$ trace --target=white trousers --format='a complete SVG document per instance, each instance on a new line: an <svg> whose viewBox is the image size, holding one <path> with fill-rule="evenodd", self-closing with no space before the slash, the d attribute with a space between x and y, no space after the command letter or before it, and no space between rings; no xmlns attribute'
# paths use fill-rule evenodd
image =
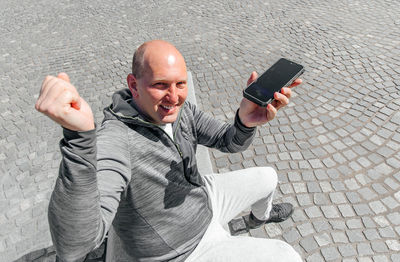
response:
<svg viewBox="0 0 400 262"><path fill-rule="evenodd" d="M267 219L272 206L273 195L278 181L276 171L269 167L256 167L222 174L213 174L204 176L213 212L213 218L205 234L199 244L186 261L191 262L204 262L208 261L217 262L238 262L283 261L302 261L301 257L290 245L283 241L274 239L255 238L246 236L231 236L227 229L226 224L244 210L251 206L251 210L256 217L260 219Z"/></svg>

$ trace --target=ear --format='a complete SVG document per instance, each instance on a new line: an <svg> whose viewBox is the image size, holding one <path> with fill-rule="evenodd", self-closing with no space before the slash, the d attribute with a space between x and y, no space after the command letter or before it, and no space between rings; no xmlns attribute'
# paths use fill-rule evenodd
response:
<svg viewBox="0 0 400 262"><path fill-rule="evenodd" d="M137 81L135 76L132 74L128 74L127 79L127 83L130 90L132 94L132 95L134 98L138 97L137 85Z"/></svg>

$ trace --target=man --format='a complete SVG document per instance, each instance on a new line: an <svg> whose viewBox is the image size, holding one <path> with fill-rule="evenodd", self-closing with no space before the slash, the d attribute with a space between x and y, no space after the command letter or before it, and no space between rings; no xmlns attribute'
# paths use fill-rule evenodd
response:
<svg viewBox="0 0 400 262"><path fill-rule="evenodd" d="M66 74L62 73L57 77L47 76L43 83L40 96L35 108L63 126L64 138L60 143L61 151L63 156L59 174L49 206L49 221L52 237L58 256L65 261L76 261L101 244L111 226L122 246L123 259L112 258L112 261L185 261L244 261L297 261L301 258L287 243L277 240L230 236L222 227L243 210L252 205L249 227L254 228L267 222L284 220L290 216L293 207L286 205L272 205L273 193L277 183L277 177L274 169L262 167L216 175L212 174L201 177L197 170L195 155L197 143L226 152L237 152L247 148L255 135L256 127L274 118L278 109L288 104L291 93L290 88L283 88L281 93L275 93L275 101L265 109L243 98L233 124L220 123L185 101L187 94L187 73L184 58L173 45L165 41L157 40L142 44L134 54L131 74L127 76L128 89L115 92L112 105L104 110L105 118L96 132L92 111L89 106L79 95ZM253 72L248 82L255 80L258 76ZM302 80L296 80L291 86L299 85Z"/></svg>

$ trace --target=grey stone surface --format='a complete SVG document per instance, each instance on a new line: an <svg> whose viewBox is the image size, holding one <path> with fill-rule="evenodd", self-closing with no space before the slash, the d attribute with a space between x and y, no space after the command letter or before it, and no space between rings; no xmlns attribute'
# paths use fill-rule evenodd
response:
<svg viewBox="0 0 400 262"><path fill-rule="evenodd" d="M345 257L356 256L357 254L357 250L351 245L339 245L338 248L339 251L342 256Z"/></svg>
<svg viewBox="0 0 400 262"><path fill-rule="evenodd" d="M341 257L339 252L338 251L335 247L326 247L328 248L323 248L322 247L321 252L326 262L327 261L333 261L339 259Z"/></svg>
<svg viewBox="0 0 400 262"><path fill-rule="evenodd" d="M286 57L305 65L304 83L294 89L289 106L279 111L276 119L259 128L254 142L246 151L232 155L211 150L210 156L214 173L255 166L269 165L277 170L280 182L276 201L295 201L296 209L290 222L266 226L266 231L253 231L255 237L270 237L290 241L303 255L304 261L342 260L357 261L399 261L400 208L400 81L399 2L394 0L360 1L259 1L237 1L227 0L210 2L192 1L92 1L58 2L45 0L34 1L0 1L0 93L0 261L13 261L29 252L32 259L54 257L54 250L45 251L51 244L46 215L48 203L60 160L58 145L61 134L59 127L33 109L41 83L46 75L66 71L83 98L91 105L97 124L102 120L102 108L110 103L111 93L125 86L125 78L129 71L133 50L144 41L159 38L173 42L183 54L193 75L198 106L217 119L231 121L241 100L242 91L251 72L261 73L278 58Z"/></svg>

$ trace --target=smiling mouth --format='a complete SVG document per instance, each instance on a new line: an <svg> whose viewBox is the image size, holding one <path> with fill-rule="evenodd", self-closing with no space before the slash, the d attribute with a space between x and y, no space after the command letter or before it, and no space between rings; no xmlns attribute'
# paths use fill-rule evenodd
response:
<svg viewBox="0 0 400 262"><path fill-rule="evenodd" d="M172 106L160 105L161 107L167 110L171 110L172 109L176 107L174 106Z"/></svg>

